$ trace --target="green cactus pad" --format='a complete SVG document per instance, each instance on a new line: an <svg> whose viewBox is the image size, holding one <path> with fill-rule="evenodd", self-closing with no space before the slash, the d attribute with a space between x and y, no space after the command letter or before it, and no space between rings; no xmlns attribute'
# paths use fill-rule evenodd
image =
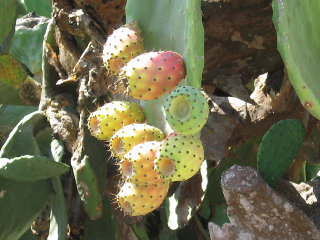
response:
<svg viewBox="0 0 320 240"><path fill-rule="evenodd" d="M18 239L29 228L49 199L54 193L50 180L42 180L31 182L19 182L4 178L0 175L0 239ZM24 117L12 131L0 151L0 158L12 158L23 155L36 155L40 153L40 151L34 136L43 126L46 126L46 120L42 112L38 111Z"/></svg>
<svg viewBox="0 0 320 240"><path fill-rule="evenodd" d="M177 1L167 0L128 0L126 7L126 22L137 21L142 31L145 47L147 51L171 50L177 52L183 57L187 73L187 84L199 88L201 85L204 62L204 31L202 23L201 0L181 0ZM141 105L145 111L146 117L148 123L161 129L167 134L172 132L165 119L165 114L163 110L163 106L165 102L166 95L158 99L149 101L141 101Z"/></svg>
<svg viewBox="0 0 320 240"><path fill-rule="evenodd" d="M0 7L1 5L0 12L0 46L2 45L14 27L15 26L16 14L17 1L7 0L0 0Z"/></svg>
<svg viewBox="0 0 320 240"><path fill-rule="evenodd" d="M17 181L37 181L42 179L46 179L63 174L69 170L69 166L65 164L61 163L55 162L51 159L43 156L36 156L27 155L23 156L10 159L4 158L0 158L0 176Z"/></svg>
<svg viewBox="0 0 320 240"><path fill-rule="evenodd" d="M94 171L91 165L90 160L88 156L84 156L80 164L75 161L71 161L71 163L73 170L76 182L77 188L85 209L89 216L91 220L97 219L101 217L103 209L102 202L102 198L98 184L98 180Z"/></svg>
<svg viewBox="0 0 320 240"><path fill-rule="evenodd" d="M320 68L320 45L319 38L320 20L319 16L320 10L320 1L314 0L303 1L295 0L273 0L273 20L277 32L278 48L286 67L291 82L303 106L314 116L320 120L320 86L319 82Z"/></svg>
<svg viewBox="0 0 320 240"><path fill-rule="evenodd" d="M304 126L301 121L294 119L288 119L286 120L282 120L273 125L266 133L263 137L258 151L257 160L257 168L259 173L270 186L274 186L286 171L300 149L304 139L305 135L305 130Z"/></svg>
<svg viewBox="0 0 320 240"><path fill-rule="evenodd" d="M155 164L155 168L156 172L165 179L176 181L183 181L188 179L195 175L199 170L204 159L204 151L203 146L200 139L192 135L184 135L177 133L173 133L166 138L163 142L158 151L156 155Z"/></svg>
<svg viewBox="0 0 320 240"><path fill-rule="evenodd" d="M23 69L22 65L15 60L12 56L8 55L4 55L0 56L0 81L10 86L12 86L16 88L20 88L24 80L26 79L27 75L26 71Z"/></svg>
<svg viewBox="0 0 320 240"><path fill-rule="evenodd" d="M209 112L209 107L207 102L201 91L197 89L190 86L181 86L172 91L167 98L165 106L166 118L172 129L177 132L184 134L194 134L200 131L206 122L208 118Z"/></svg>

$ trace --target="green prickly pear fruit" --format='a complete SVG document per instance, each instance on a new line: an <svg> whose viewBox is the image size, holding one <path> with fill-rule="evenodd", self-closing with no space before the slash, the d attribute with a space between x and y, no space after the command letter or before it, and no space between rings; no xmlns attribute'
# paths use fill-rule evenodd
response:
<svg viewBox="0 0 320 240"><path fill-rule="evenodd" d="M134 146L143 142L150 141L162 141L164 138L164 134L161 130L157 128L144 123L133 123L123 127L114 134L110 140L110 149L114 156L121 158Z"/></svg>
<svg viewBox="0 0 320 240"><path fill-rule="evenodd" d="M154 169L154 162L157 150L158 150L162 142L150 141L148 142L144 142L139 144L135 146L126 154L124 156L120 164L120 168L123 175L125 177L131 182L138 184L146 184L152 182L154 183L159 181L163 181L159 175Z"/></svg>
<svg viewBox="0 0 320 240"><path fill-rule="evenodd" d="M2 82L8 85L12 86L16 88L20 88L24 80L26 79L27 75L26 71L23 69L22 65L15 60L12 56L8 55L3 55L1 56L0 57L0 82Z"/></svg>
<svg viewBox="0 0 320 240"><path fill-rule="evenodd" d="M131 59L135 57L141 53L144 49L143 40L140 29L136 22L134 22L125 25L114 31L108 38L104 46L103 51L103 60L107 68L110 73L115 75L119 73L124 65Z"/></svg>
<svg viewBox="0 0 320 240"><path fill-rule="evenodd" d="M199 89L189 86L181 86L172 91L167 98L164 108L165 107L166 119L173 130L176 132L184 134L194 134L200 131L206 122L208 118L209 112L209 107L205 97L203 95Z"/></svg>
<svg viewBox="0 0 320 240"><path fill-rule="evenodd" d="M126 125L134 123L141 123L145 121L145 117L143 112L139 105L133 102L123 101L113 101L102 106L95 111L91 113L88 119L88 127L92 135L101 140L108 140L121 128Z"/></svg>
<svg viewBox="0 0 320 240"><path fill-rule="evenodd" d="M204 159L204 151L203 146L200 139L192 135L184 135L177 133L173 133L168 136L162 143L156 155L155 164L155 169L157 173L165 179L173 181L181 181L186 180L190 178L196 174L199 170Z"/></svg>
<svg viewBox="0 0 320 240"><path fill-rule="evenodd" d="M126 182L121 188L117 196L117 199L120 207L125 214L132 216L146 215L159 207L168 193L169 185L169 181L163 181L155 183L151 183L142 185L134 184L130 182Z"/></svg>
<svg viewBox="0 0 320 240"><path fill-rule="evenodd" d="M128 87L127 91L130 96L136 99L147 100L155 99L173 90L181 80L185 78L186 74L186 71L182 56L175 52L169 51L162 51L158 52L150 52L144 53L130 60L122 69L120 76L128 82L125 83Z"/></svg>

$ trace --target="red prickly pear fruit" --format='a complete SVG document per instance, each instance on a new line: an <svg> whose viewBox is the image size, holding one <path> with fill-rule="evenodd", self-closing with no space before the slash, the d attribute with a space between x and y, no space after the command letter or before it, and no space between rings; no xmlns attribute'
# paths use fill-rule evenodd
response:
<svg viewBox="0 0 320 240"><path fill-rule="evenodd" d="M209 107L206 99L199 89L189 86L180 86L173 90L168 96L166 102L164 106L166 115L166 119L169 124L174 131L182 134L189 135L199 132L207 121L209 113Z"/></svg>
<svg viewBox="0 0 320 240"><path fill-rule="evenodd" d="M173 90L181 80L185 78L186 74L186 71L182 56L175 52L169 51L161 51L159 52L150 52L144 53L130 60L122 69L120 75L126 82L128 94L135 99L148 100L155 99Z"/></svg>
<svg viewBox="0 0 320 240"><path fill-rule="evenodd" d="M168 192L169 186L169 181L163 181L155 183L151 183L142 185L134 184L129 182L125 182L117 196L117 200L122 211L126 214L132 216L146 215L159 207L165 198Z"/></svg>
<svg viewBox="0 0 320 240"><path fill-rule="evenodd" d="M107 69L111 74L115 75L119 73L124 65L131 59L142 53L144 49L143 40L140 29L136 22L134 22L125 25L114 31L108 38L104 46L103 51L103 60L105 64Z"/></svg>
<svg viewBox="0 0 320 240"><path fill-rule="evenodd" d="M114 134L110 140L110 149L114 156L121 158L134 146L143 142L150 141L162 141L164 138L164 133L159 129L153 126L143 123L133 123L135 124L130 124L123 127Z"/></svg>
<svg viewBox="0 0 320 240"><path fill-rule="evenodd" d="M190 178L196 174L199 170L204 160L204 151L203 146L200 139L192 135L184 135L177 133L173 133L168 136L162 143L156 155L155 164L155 169L157 173L165 179L173 181L181 181L186 180Z"/></svg>
<svg viewBox="0 0 320 240"><path fill-rule="evenodd" d="M152 182L154 183L159 181L163 181L162 179L154 169L154 162L156 153L162 142L150 141L148 142L144 142L139 144L135 146L126 154L124 156L120 163L120 168L122 173L124 177L126 177L128 181L138 184L146 184Z"/></svg>
<svg viewBox="0 0 320 240"><path fill-rule="evenodd" d="M92 135L101 140L109 140L114 134L116 132L121 128L126 125L134 123L141 123L145 121L145 117L143 112L139 105L133 102L121 101L113 101L102 106L95 111L91 113L88 119L88 127Z"/></svg>

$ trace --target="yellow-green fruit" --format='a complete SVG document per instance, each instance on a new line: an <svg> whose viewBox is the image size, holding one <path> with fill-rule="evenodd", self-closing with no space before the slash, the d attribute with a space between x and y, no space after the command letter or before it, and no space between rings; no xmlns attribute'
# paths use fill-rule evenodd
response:
<svg viewBox="0 0 320 240"><path fill-rule="evenodd" d="M164 138L164 133L159 129L155 127L145 124L133 123L135 124L130 124L123 127L118 131L114 134L110 140L110 149L114 156L121 158L134 146L143 142L150 141L162 141Z"/></svg>
<svg viewBox="0 0 320 240"><path fill-rule="evenodd" d="M137 184L146 184L152 182L157 183L155 182L164 181L154 169L154 162L156 153L158 149L162 142L151 141L149 142L144 142L137 145L132 148L128 153L124 155L123 159L121 160L120 167L123 176L127 178L126 180Z"/></svg>
<svg viewBox="0 0 320 240"><path fill-rule="evenodd" d="M110 73L115 75L119 73L124 65L130 60L138 55L143 52L144 48L143 43L143 39L141 33L141 31L136 22L135 22L124 25L124 26L120 28L115 30L108 38L104 46L103 53L103 60L107 68Z"/></svg>
<svg viewBox="0 0 320 240"><path fill-rule="evenodd" d="M168 193L169 185L169 181L162 181L155 184L154 183L150 183L146 185L141 185L135 184L128 182L124 183L117 196L117 199L120 207L125 214L132 216L146 215L159 207Z"/></svg>
<svg viewBox="0 0 320 240"><path fill-rule="evenodd" d="M192 135L184 135L177 133L173 133L166 138L163 142L158 151L156 155L155 164L155 170L165 179L173 181L181 181L186 180L190 178L196 174L199 170L201 166L204 159L204 151L203 146L200 139Z"/></svg>
<svg viewBox="0 0 320 240"><path fill-rule="evenodd" d="M141 123L145 121L145 117L143 112L139 105L133 102L123 101L114 101L104 105L96 110L96 111L91 113L88 119L88 127L92 135L96 137L100 140L108 140L121 128L129 124L136 123Z"/></svg>

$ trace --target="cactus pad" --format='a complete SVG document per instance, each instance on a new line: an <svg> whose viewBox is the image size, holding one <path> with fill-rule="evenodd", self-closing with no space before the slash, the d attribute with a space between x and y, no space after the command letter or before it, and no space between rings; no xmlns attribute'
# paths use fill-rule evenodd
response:
<svg viewBox="0 0 320 240"><path fill-rule="evenodd" d="M320 20L319 16L320 8L320 2L316 0L307 1L291 0L274 0L272 4L274 16L273 17L274 25L277 32L278 49L282 57L288 72L289 78L302 104L314 117L320 119L320 87L319 83L320 67L320 47L319 36Z"/></svg>
<svg viewBox="0 0 320 240"><path fill-rule="evenodd" d="M287 170L289 166L294 159L300 148L303 142L305 135L305 130L304 126L300 120L294 119L288 119L286 120L282 120L273 125L266 133L263 137L258 151L257 160L257 167L260 174L264 179L270 186L274 186L276 183Z"/></svg>

